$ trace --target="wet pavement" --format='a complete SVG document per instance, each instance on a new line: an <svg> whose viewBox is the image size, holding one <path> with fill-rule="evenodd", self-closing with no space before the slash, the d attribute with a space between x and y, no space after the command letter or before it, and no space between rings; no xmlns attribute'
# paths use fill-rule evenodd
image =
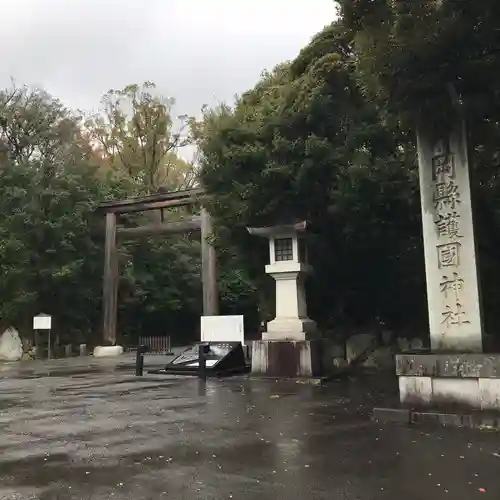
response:
<svg viewBox="0 0 500 500"><path fill-rule="evenodd" d="M195 378L148 375L142 378L133 377L132 359L125 357L119 361L82 358L58 361L0 365L0 499L126 499L219 500L223 499L294 500L377 500L498 499L500 495L500 434L484 431L376 425L368 418L372 407L394 396L393 383L373 378L337 381L321 387L293 383L239 378L202 382ZM158 364L163 360L147 356L146 365Z"/></svg>

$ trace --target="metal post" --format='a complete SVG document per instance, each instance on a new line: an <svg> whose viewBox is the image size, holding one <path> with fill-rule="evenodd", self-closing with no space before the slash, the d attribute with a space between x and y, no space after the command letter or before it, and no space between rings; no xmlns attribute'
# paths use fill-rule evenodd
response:
<svg viewBox="0 0 500 500"><path fill-rule="evenodd" d="M206 379L206 355L208 352L209 348L208 344L203 343L199 343L199 370L198 374L200 379Z"/></svg>
<svg viewBox="0 0 500 500"><path fill-rule="evenodd" d="M48 360L52 359L51 358L51 331L49 328L48 333Z"/></svg>
<svg viewBox="0 0 500 500"><path fill-rule="evenodd" d="M35 358L39 359L40 358L41 344L39 332L36 328L34 331L34 335L35 339L34 338L35 348Z"/></svg>
<svg viewBox="0 0 500 500"><path fill-rule="evenodd" d="M136 358L135 375L138 376L143 376L144 362L144 355L147 351L147 346L143 345L139 345L137 348L136 354Z"/></svg>

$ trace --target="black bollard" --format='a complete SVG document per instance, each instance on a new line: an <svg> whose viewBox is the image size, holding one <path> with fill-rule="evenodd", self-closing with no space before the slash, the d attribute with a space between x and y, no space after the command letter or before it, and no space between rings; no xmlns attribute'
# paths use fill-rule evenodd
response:
<svg viewBox="0 0 500 500"><path fill-rule="evenodd" d="M137 348L136 354L136 358L135 375L138 376L143 376L144 362L144 354L148 351L147 346L143 345L139 345Z"/></svg>
<svg viewBox="0 0 500 500"><path fill-rule="evenodd" d="M206 379L206 355L208 354L209 350L209 345L204 343L200 343L199 346L199 370L198 374L200 379Z"/></svg>

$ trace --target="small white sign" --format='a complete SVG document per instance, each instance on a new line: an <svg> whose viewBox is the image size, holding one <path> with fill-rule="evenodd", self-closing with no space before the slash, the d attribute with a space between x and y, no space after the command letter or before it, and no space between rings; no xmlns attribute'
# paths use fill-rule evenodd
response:
<svg viewBox="0 0 500 500"><path fill-rule="evenodd" d="M235 316L228 315L226 316L201 316L201 342L241 342L244 346L244 317L241 315Z"/></svg>
<svg viewBox="0 0 500 500"><path fill-rule="evenodd" d="M39 315L34 317L33 320L33 329L36 330L50 330L51 328L51 316L47 315L41 314Z"/></svg>

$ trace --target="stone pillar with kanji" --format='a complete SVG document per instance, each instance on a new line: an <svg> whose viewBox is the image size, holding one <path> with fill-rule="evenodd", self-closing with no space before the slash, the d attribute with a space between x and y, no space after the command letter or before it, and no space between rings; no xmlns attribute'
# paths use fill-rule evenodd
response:
<svg viewBox="0 0 500 500"><path fill-rule="evenodd" d="M483 352L483 325L470 183L468 149L465 121L459 116L446 130L436 128L431 118L422 122L417 135L422 219L429 325L430 351L402 353L396 356L396 369L399 380L400 402L411 407L456 407L487 410L500 410L500 355Z"/></svg>
<svg viewBox="0 0 500 500"><path fill-rule="evenodd" d="M424 245L431 348L435 351L482 352L482 324L471 195L465 124L460 120L450 133L438 135L430 129L420 129L418 135L419 167Z"/></svg>

